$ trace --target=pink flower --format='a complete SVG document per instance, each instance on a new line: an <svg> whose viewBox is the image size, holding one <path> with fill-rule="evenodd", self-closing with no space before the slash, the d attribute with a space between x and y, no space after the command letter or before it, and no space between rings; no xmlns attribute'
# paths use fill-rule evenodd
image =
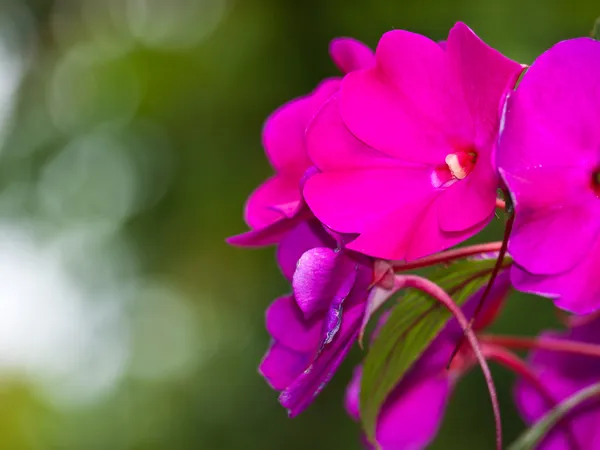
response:
<svg viewBox="0 0 600 450"><path fill-rule="evenodd" d="M251 246L272 244L278 242L285 233L311 214L306 211L302 197L301 187L304 174L312 165L307 153L305 142L305 131L314 115L331 95L338 91L340 84L340 78L332 78L324 81L309 95L292 100L275 111L266 121L263 131L263 144L267 156L276 173L253 192L246 203L245 212L245 219L252 231L230 238L227 242L237 245L246 245ZM341 71L345 73L369 66L373 63L373 55L371 50L363 44L350 38L337 38L330 43L330 55Z"/></svg>
<svg viewBox="0 0 600 450"><path fill-rule="evenodd" d="M522 68L485 44L464 24L458 23L450 32L444 47L425 37L405 31L390 31L378 43L375 66L351 73L344 78L339 94L332 97L316 116L307 132L307 143L310 158L321 172L310 178L304 186L305 199L313 212L326 226L343 233L359 233L358 238L349 244L348 248L376 257L388 259L416 259L459 243L483 228L493 218L498 180L491 156L497 138L500 104L506 91L512 87Z"/></svg>
<svg viewBox="0 0 600 450"><path fill-rule="evenodd" d="M356 340L361 328L367 302L372 292L373 270L372 259L339 248L339 244L326 232L317 220L313 219L299 224L285 236L278 248L278 259L281 270L292 284L293 294L276 299L268 309L266 315L266 326L273 339L270 347L258 369L272 387L280 392L280 402L289 412L290 416L295 416L308 407L332 377Z"/></svg>
<svg viewBox="0 0 600 450"><path fill-rule="evenodd" d="M512 196L515 209L515 220L507 248L518 265L513 268L512 279L517 289L554 298L557 306L575 313L584 314L599 309L600 302L600 208L600 42L585 38L560 42L538 58L525 75L516 91L508 99L505 126L500 138L497 154L498 167Z"/></svg>

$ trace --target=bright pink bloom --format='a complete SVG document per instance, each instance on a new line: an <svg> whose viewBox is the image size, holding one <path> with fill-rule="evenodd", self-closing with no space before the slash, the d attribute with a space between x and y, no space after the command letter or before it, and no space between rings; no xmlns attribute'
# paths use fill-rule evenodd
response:
<svg viewBox="0 0 600 450"><path fill-rule="evenodd" d="M558 307L583 315L600 307L600 181L600 42L584 37L559 43L538 58L524 76L519 86L508 100L504 130L501 135L497 155L497 165L512 196L515 210L515 220L508 248L515 262L512 278L516 289L554 298Z"/></svg>
<svg viewBox="0 0 600 450"><path fill-rule="evenodd" d="M267 156L276 173L256 189L248 199L245 209L245 219L252 231L231 238L227 241L235 245L247 245L251 246L272 244L278 242L282 236L300 221L310 215L305 209L301 191L301 185L305 173L312 165L307 153L305 142L305 131L312 118L330 96L339 90L341 78L332 78L324 81L309 95L292 100L275 111L266 121L263 131L263 144ZM373 52L363 44L350 38L339 38L332 41L330 48L331 57L343 73L367 67L373 63Z"/></svg>
<svg viewBox="0 0 600 450"><path fill-rule="evenodd" d="M596 357L586 356L547 350L537 350L531 353L529 360L532 369L539 377L549 396L556 402L560 402L580 390L600 381L600 360ZM571 444L577 443L577 449L600 449L600 400L596 399L587 402L568 414L568 420L556 425L537 448L539 450L570 450L574 448ZM516 388L516 403L526 423L532 425L553 407L539 390L532 386L525 379L520 379ZM566 333L547 332L542 335L542 339L546 337L576 341L588 344L600 345L600 320L596 319L586 324L573 328Z"/></svg>
<svg viewBox="0 0 600 450"><path fill-rule="evenodd" d="M466 25L459 23L450 31L445 47L423 36L404 31L390 31L383 36L377 48L375 65L365 70L352 72L344 78L340 91L318 113L307 132L308 155L321 172L306 182L304 192L307 203L319 220L337 232L360 234L347 248L380 258L391 259L415 259L459 243L483 228L493 218L498 180L491 156L497 137L501 101L506 91L512 87L522 68L482 42Z"/></svg>

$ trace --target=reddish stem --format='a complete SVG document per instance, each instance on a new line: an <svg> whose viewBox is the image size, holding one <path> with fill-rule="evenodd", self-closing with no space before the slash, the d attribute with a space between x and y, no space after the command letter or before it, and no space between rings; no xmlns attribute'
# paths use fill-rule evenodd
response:
<svg viewBox="0 0 600 450"><path fill-rule="evenodd" d="M496 432L496 450L502 450L502 430L500 409L497 394L492 375L486 360L479 345L478 339L469 324L461 309L457 306L449 295L438 285L425 278L414 275L407 275L404 279L407 287L412 287L418 289L434 298L450 311L461 327L472 348L473 353L477 360L482 370L489 392L494 415Z"/></svg>
<svg viewBox="0 0 600 450"><path fill-rule="evenodd" d="M502 241L478 244L445 251L409 262L395 261L391 262L393 269L397 272L432 266L432 265L449 262L454 260L476 255L497 251L499 251L502 247Z"/></svg>
<svg viewBox="0 0 600 450"><path fill-rule="evenodd" d="M490 345L489 341L482 341L482 350L487 359L492 360L505 367L517 375L525 379L535 389L536 389L548 404L550 409L556 407L558 403L539 377L525 362L516 355L508 350L497 345ZM580 447L570 427L566 429L566 435L569 445L572 450L579 450Z"/></svg>
<svg viewBox="0 0 600 450"><path fill-rule="evenodd" d="M533 338L509 336L491 335L480 335L479 338L482 343L490 344L515 349L541 349L553 351L571 353L593 357L600 357L600 345L591 344L582 342L545 337L543 338Z"/></svg>

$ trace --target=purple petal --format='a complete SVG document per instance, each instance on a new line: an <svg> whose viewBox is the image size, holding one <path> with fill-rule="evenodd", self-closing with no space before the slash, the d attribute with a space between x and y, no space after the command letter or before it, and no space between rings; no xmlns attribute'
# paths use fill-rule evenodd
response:
<svg viewBox="0 0 600 450"><path fill-rule="evenodd" d="M348 295L354 284L356 276L356 262L346 256L343 252L321 247L311 249L304 253L298 261L297 268L294 274L292 282L295 297L298 305L308 319L316 312L328 308L332 305L340 304Z"/></svg>
<svg viewBox="0 0 600 450"><path fill-rule="evenodd" d="M320 344L322 337L322 322L318 320L306 320L303 315L292 296L278 298L268 308L266 314L266 324L267 330L275 340L290 349L295 351L314 355Z"/></svg>
<svg viewBox="0 0 600 450"><path fill-rule="evenodd" d="M313 248L320 247L336 248L336 242L315 218L301 222L297 225L284 236L276 250L278 263L285 277L290 281L292 281L297 264L301 256L307 251Z"/></svg>
<svg viewBox="0 0 600 450"><path fill-rule="evenodd" d="M345 310L342 320L341 327L332 342L324 345L320 353L310 367L300 374L296 380L281 393L280 400L281 404L288 409L291 417L296 416L307 408L330 380L356 340L364 311L364 303Z"/></svg>
<svg viewBox="0 0 600 450"><path fill-rule="evenodd" d="M284 389L292 383L303 372L310 362L310 356L295 351L275 341L270 347L261 363L259 367L259 372L267 381L272 388L278 390Z"/></svg>

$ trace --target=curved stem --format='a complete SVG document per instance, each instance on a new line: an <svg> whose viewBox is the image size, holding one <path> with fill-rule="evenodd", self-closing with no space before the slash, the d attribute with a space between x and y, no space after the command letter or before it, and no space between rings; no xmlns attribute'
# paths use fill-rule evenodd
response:
<svg viewBox="0 0 600 450"><path fill-rule="evenodd" d="M548 404L550 409L555 408L558 403L550 392L543 383L537 374L521 359L518 356L504 348L494 345L486 345L487 341L482 347L483 354L489 359L494 361L520 376L528 382L535 389L536 389ZM580 448L575 436L570 428L567 428L567 439L572 450L579 450Z"/></svg>
<svg viewBox="0 0 600 450"><path fill-rule="evenodd" d="M600 397L600 382L587 386L564 400L551 410L544 416L532 427L525 431L520 437L508 450L514 450L534 448L548 433L553 428L568 416L569 413L586 401L595 397Z"/></svg>
<svg viewBox="0 0 600 450"><path fill-rule="evenodd" d="M593 357L600 357L600 345L586 343L582 342L545 337L543 338L533 338L513 336L491 335L479 335L480 342L515 349L541 349L559 352L571 353Z"/></svg>
<svg viewBox="0 0 600 450"><path fill-rule="evenodd" d="M458 259L490 252L499 251L502 247L502 241L499 241L482 244L478 244L445 251L409 262L395 261L391 262L393 269L397 272L432 266L436 264L445 263Z"/></svg>
<svg viewBox="0 0 600 450"><path fill-rule="evenodd" d="M497 260L485 289L479 301L471 319L469 325L470 327L474 323L482 309L496 279L498 274L503 267L504 258L507 252L508 240L511 233L514 220L514 214L512 214L507 221L503 239Z"/></svg>
<svg viewBox="0 0 600 450"><path fill-rule="evenodd" d="M412 287L418 289L434 298L450 311L461 327L471 346L474 354L482 370L489 392L495 420L496 436L496 450L502 450L502 430L500 410L497 394L492 376L489 367L480 347L476 336L469 324L461 309L457 306L449 295L438 285L425 278L414 275L407 275L404 279L405 287Z"/></svg>

